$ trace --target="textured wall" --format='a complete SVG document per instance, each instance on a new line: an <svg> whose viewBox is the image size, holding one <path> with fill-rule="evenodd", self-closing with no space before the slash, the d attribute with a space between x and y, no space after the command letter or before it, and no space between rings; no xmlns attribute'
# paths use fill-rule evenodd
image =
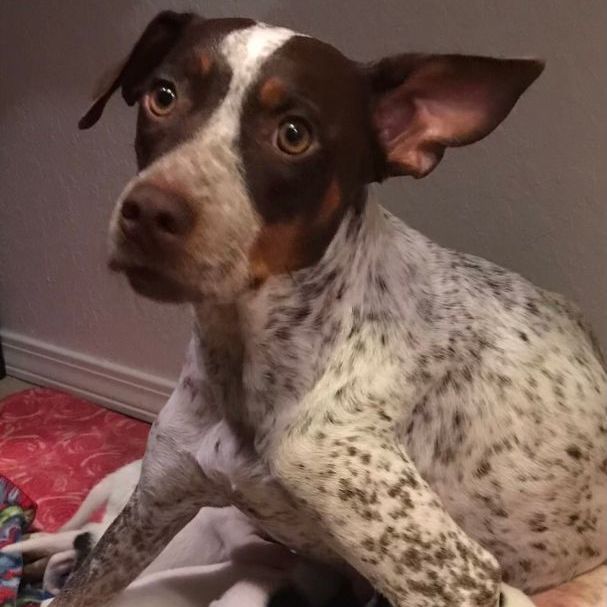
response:
<svg viewBox="0 0 607 607"><path fill-rule="evenodd" d="M477 146L448 153L440 168L426 180L394 180L379 191L388 206L409 222L443 244L479 254L521 272L543 286L563 292L580 304L603 338L606 333L605 210L605 114L607 110L603 34L606 12L602 0L493 0L420 0L366 1L360 0L264 1L208 0L199 4L208 16L246 15L300 29L330 41L355 58L368 59L403 50L451 51L505 55L537 55L546 58L549 66L502 128ZM0 35L0 321L3 328L170 378L177 370L190 323L188 309L157 306L134 296L126 285L105 270L106 223L114 200L134 168L131 146L135 112L114 99L98 128L80 134L75 123L86 106L92 83L105 67L122 57L148 20L162 7L196 7L191 1L47 0L40 2L3 2Z"/></svg>

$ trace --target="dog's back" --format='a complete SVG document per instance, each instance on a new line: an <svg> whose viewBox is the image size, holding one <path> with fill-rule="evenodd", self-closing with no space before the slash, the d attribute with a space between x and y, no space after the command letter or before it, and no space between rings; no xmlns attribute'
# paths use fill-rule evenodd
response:
<svg viewBox="0 0 607 607"><path fill-rule="evenodd" d="M605 367L599 345L575 307L558 295L537 288L522 277L485 260L444 249L393 219L395 227L395 245L408 260L417 259L419 265L408 269L407 293L391 299L407 309L412 288L416 291L415 323L407 322L408 338L394 340L394 347L403 361L414 357L413 364L404 363L408 383L415 382L424 396L404 416L402 442L426 480L437 491L451 515L468 533L499 558L505 577L524 587L540 589L562 581L564 575L580 574L605 559Z"/></svg>

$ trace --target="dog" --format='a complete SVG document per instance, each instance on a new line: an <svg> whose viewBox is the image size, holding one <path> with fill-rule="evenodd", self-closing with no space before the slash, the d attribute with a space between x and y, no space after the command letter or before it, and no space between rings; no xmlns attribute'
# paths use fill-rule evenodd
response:
<svg viewBox="0 0 607 607"><path fill-rule="evenodd" d="M336 566L350 565L397 607L481 607L529 604L523 595L561 584L605 562L605 361L577 307L486 260L442 248L389 214L368 191L370 185L396 175L427 176L448 149L474 143L496 128L543 69L542 61L450 55L404 54L363 65L349 60L333 47L311 37L246 19L207 19L188 13L162 12L148 25L125 62L106 82L79 127L91 128L116 90L139 107L135 145L139 171L120 196L111 219L110 268L125 275L136 292L159 301L191 302L195 313L195 329L178 385L152 428L139 483L127 505L55 601L55 607L102 606L137 575L203 506L236 505L271 537L304 554Z"/></svg>
<svg viewBox="0 0 607 607"><path fill-rule="evenodd" d="M350 583L331 569L298 557L285 548L261 536L250 520L234 507L203 508L189 524L184 527L140 576L158 595L163 589L163 580L157 579L168 571L222 563L229 564L234 582L224 593L213 601L213 607L240 607L244 604L276 607L298 605L306 607L331 607L346 604L350 607L363 604L354 596ZM92 488L74 515L56 533L36 532L23 540L7 546L0 551L9 554L21 554L35 565L41 561L45 565L42 583L44 589L54 595L58 594L68 578L79 566L129 500L138 482L141 472L141 460L136 460L107 475ZM213 567L206 570L197 569L196 573L202 582L213 581L216 572ZM104 508L101 522L91 522L93 515ZM127 602L135 600L128 595L124 598Z"/></svg>

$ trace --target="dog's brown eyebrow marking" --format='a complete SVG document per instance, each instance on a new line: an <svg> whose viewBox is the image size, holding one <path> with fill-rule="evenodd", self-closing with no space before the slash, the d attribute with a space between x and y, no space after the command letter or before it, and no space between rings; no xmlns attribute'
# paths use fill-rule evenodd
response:
<svg viewBox="0 0 607 607"><path fill-rule="evenodd" d="M200 69L203 76L207 75L212 71L214 61L209 52L203 51L199 56L198 60Z"/></svg>
<svg viewBox="0 0 607 607"><path fill-rule="evenodd" d="M287 90L285 83L279 78L275 76L270 76L263 84L260 88L258 96L260 103L267 108L271 110L277 108L286 100Z"/></svg>

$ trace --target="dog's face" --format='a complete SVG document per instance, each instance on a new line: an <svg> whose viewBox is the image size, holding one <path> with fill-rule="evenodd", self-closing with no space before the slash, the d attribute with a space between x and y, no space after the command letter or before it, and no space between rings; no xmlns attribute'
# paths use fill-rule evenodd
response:
<svg viewBox="0 0 607 607"><path fill-rule="evenodd" d="M111 267L125 273L136 291L160 300L193 301L208 297L230 302L245 290L258 288L270 275L293 272L320 260L347 210L364 204L366 185L394 174L426 175L437 163L446 147L466 144L485 136L505 117L520 94L542 70L539 62L448 56L401 55L367 67L354 63L330 46L315 39L242 19L206 20L191 14L162 13L150 24L117 75L82 120L81 127L90 127L100 116L107 99L120 86L127 103L139 102L136 147L140 173L130 182L117 203L111 223Z"/></svg>

